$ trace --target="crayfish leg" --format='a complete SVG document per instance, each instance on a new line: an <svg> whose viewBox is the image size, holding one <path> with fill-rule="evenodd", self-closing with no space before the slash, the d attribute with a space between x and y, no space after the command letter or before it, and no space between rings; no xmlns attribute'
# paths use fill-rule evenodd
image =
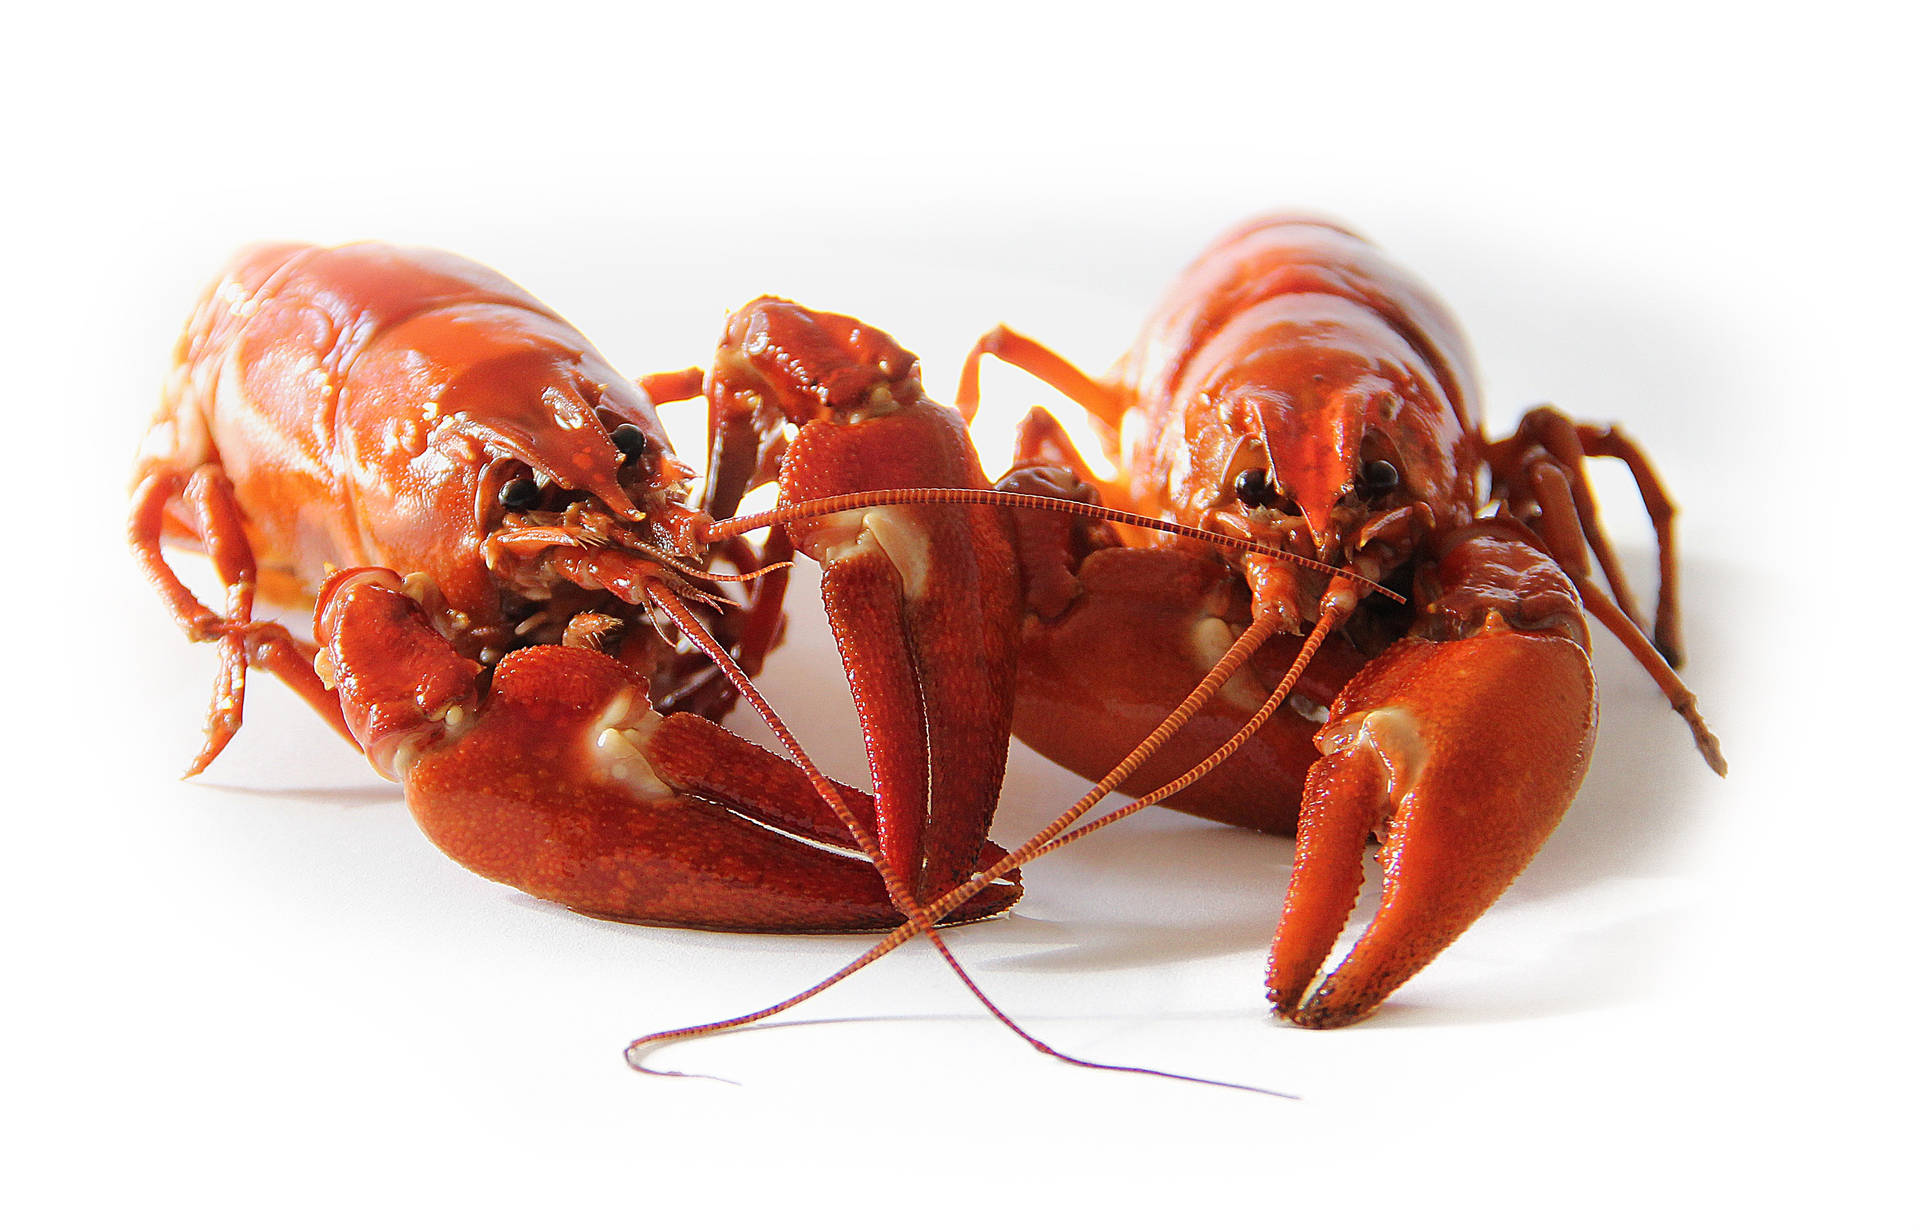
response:
<svg viewBox="0 0 1920 1231"><path fill-rule="evenodd" d="M1584 576L1589 546L1614 599L1631 624L1645 632L1670 666L1678 668L1684 660L1678 594L1678 557L1675 530L1678 509L1644 451L1617 428L1581 424L1553 406L1539 406L1527 412L1511 438L1489 446L1498 487L1538 506L1530 524L1547 540L1561 566L1574 576ZM1649 626L1641 615L1616 552L1599 519L1597 502L1583 462L1592 457L1611 457L1627 464L1654 530L1657 549L1658 584L1654 622Z"/></svg>
<svg viewBox="0 0 1920 1231"><path fill-rule="evenodd" d="M218 641L220 662L208 715L205 742L186 772L190 778L204 770L228 745L243 721L246 674L250 665L264 668L288 685L349 741L354 739L334 697L312 666L316 649L276 622L253 620L253 609L258 571L232 485L217 463L205 463L186 473L164 468L153 468L137 486L129 519L129 543L141 568L189 639ZM164 545L169 529L189 534L210 559L226 594L225 615L216 614L198 599L165 558Z"/></svg>
<svg viewBox="0 0 1920 1231"><path fill-rule="evenodd" d="M1121 421L1129 401L1121 389L1092 377L1038 341L1014 331L1002 324L980 337L964 361L955 403L963 419L970 423L979 404L979 370L983 356L992 355L1058 390L1090 414L1109 451L1116 451Z"/></svg>

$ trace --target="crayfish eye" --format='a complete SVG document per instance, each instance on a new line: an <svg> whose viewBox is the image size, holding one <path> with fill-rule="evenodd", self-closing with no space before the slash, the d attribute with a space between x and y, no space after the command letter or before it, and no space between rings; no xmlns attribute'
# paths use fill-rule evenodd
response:
<svg viewBox="0 0 1920 1231"><path fill-rule="evenodd" d="M1358 487L1361 494L1368 498L1376 498L1392 491L1399 484L1400 475L1393 463L1384 459L1373 459L1363 464L1358 477Z"/></svg>
<svg viewBox="0 0 1920 1231"><path fill-rule="evenodd" d="M611 432L611 440L625 461L632 461L644 455L650 449L650 442L642 429L633 423L622 423Z"/></svg>
<svg viewBox="0 0 1920 1231"><path fill-rule="evenodd" d="M505 482L499 490L499 499L502 506L510 510L523 510L534 506L540 500L540 490L538 485L532 478L520 477Z"/></svg>
<svg viewBox="0 0 1920 1231"><path fill-rule="evenodd" d="M1266 469L1250 468L1240 472L1235 478L1233 486L1236 498L1246 507L1273 507L1280 502L1280 494Z"/></svg>

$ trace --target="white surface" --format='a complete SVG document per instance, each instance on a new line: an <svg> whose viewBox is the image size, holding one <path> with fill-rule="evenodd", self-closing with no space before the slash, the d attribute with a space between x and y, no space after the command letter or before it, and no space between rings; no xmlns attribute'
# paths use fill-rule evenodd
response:
<svg viewBox="0 0 1920 1231"><path fill-rule="evenodd" d="M1912 107L1900 30L1828 4L1810 27L1674 4L1573 10L1182 5L1083 29L1029 6L654 17L551 5L448 23L387 4L338 10L325 30L257 8L26 20L3 83L11 186L4 312L14 519L8 1033L11 1202L33 1226L122 1224L177 1209L210 1226L620 1220L669 1225L803 1224L811 1207L856 1221L1158 1224L1239 1210L1363 1225L1678 1225L1684 1220L1879 1226L1912 1216L1892 1184L1911 1148L1911 926L1892 917L1914 849L1898 710L1911 702L1906 490L1914 457ZM388 786L270 681L259 682L241 738L201 781L183 784L214 662L179 639L120 547L124 476L182 313L229 249L263 236L432 242L495 264L565 311L630 371L702 362L726 307L768 290L872 318L924 355L931 388L948 393L970 339L1002 318L1097 369L1119 351L1165 281L1227 222L1282 205L1344 217L1438 287L1475 338L1497 425L1538 399L1631 428L1680 494L1691 679L1724 741L1734 773L1717 782L1621 652L1602 648L1603 728L1589 785L1547 851L1496 910L1368 1025L1317 1035L1273 1026L1260 982L1291 846L1156 813L1035 866L1017 917L948 935L1007 1011L1065 1051L1280 1087L1298 1103L1071 1069L1033 1055L974 1009L923 946L896 955L770 1029L668 1049L659 1060L743 1083L645 1080L620 1062L630 1036L758 1007L826 974L865 942L634 929L575 917L469 875L427 846ZM831 768L859 772L845 711L812 708L835 672L820 652L783 655L767 685ZM1001 817L1016 839L1074 796L1075 782L1017 750ZM1610 504L1631 563L1649 568L1645 533L1618 494ZM1038 394L999 374L987 396L1012 412Z"/></svg>

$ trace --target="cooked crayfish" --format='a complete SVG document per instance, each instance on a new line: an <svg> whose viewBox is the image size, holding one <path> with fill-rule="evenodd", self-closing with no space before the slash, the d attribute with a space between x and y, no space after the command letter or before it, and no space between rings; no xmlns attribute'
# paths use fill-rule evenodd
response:
<svg viewBox="0 0 1920 1231"><path fill-rule="evenodd" d="M980 340L964 366L959 408L974 413L981 356L993 354L1050 383L1086 410L1120 479L1099 479L1055 419L1038 408L1019 427L1015 466L999 487L1087 497L1303 555L1413 597L1403 606L1277 556L1222 552L1181 539L1126 545L1112 528L1016 513L1027 596L1014 729L1022 740L1061 764L1137 796L1170 794L1168 806L1260 830L1299 830L1294 871L1272 953L1267 989L1277 1012L1305 1026L1337 1026L1366 1015L1476 920L1537 853L1571 802L1586 771L1597 712L1584 612L1617 636L1663 689L1714 770L1725 773L1717 744L1672 668L1680 656L1672 503L1642 452L1618 431L1578 424L1552 408L1533 409L1506 440L1484 436L1476 381L1460 329L1432 294L1351 232L1319 221L1268 217L1231 231L1188 269L1109 378L1093 379L1032 340L1000 327ZM1582 463L1599 455L1628 464L1658 533L1660 585L1655 621L1644 627L1598 516ZM1362 851L1381 837L1382 906L1349 955L1318 980L1362 888ZM1193 685L1232 645L1246 675L1210 690ZM1229 744L1238 751L1202 777L1183 774ZM1607 588L1588 579L1590 548ZM1181 722L1161 720L1203 703Z"/></svg>
<svg viewBox="0 0 1920 1231"><path fill-rule="evenodd" d="M803 548L825 556L828 598L875 759L878 800L821 778L746 679L778 639L790 541L777 529L760 552L709 530L783 451L788 498L913 481L984 486L956 415L914 396L913 359L879 336L860 356L842 356L855 324L766 300L736 313L711 381L713 477L700 508L685 502L692 471L671 453L653 402L699 394L698 369L626 381L568 324L500 275L444 253L363 244L331 249L279 245L248 250L214 283L191 318L137 472L130 535L139 562L191 639L218 642L222 660L198 773L238 729L249 666L276 674L404 786L410 809L431 839L468 868L584 912L629 920L746 930L875 928L915 916L914 900L961 883L980 866L1007 745L1018 588L998 509L910 508L796 530ZM205 551L224 585L224 612L203 606L163 555L167 540ZM744 689L796 755L790 762L714 724ZM314 607L315 645L252 613L256 594ZM1019 893L1009 880L971 901L958 920L1002 911ZM792 442L770 399L805 399ZM917 552L903 586L884 552ZM857 388L856 357L881 384ZM831 335L829 363L806 350Z"/></svg>
<svg viewBox="0 0 1920 1231"><path fill-rule="evenodd" d="M1111 378L1098 381L1004 327L985 337L966 363L958 414L926 398L914 356L861 322L763 298L730 317L713 368L625 381L570 327L512 283L453 256L372 246L253 249L213 286L192 319L139 469L130 536L143 567L191 638L219 643L222 665L198 772L237 729L248 667L278 675L405 785L410 808L433 841L473 870L582 911L629 920L752 930L897 928L875 955L940 922L985 917L1014 902L1020 865L1151 801L1300 838L1268 983L1277 1010L1305 1026L1336 1026L1370 1012L1481 914L1545 842L1584 776L1596 714L1583 612L1598 617L1656 678L1717 770L1719 750L1668 662L1679 654L1671 501L1632 442L1541 408L1508 440L1486 440L1463 341L1439 303L1360 239L1326 224L1270 219L1233 232L1190 270ZM785 566L796 547L815 558L869 753L874 795L825 780L747 678L779 639ZM1122 479L1099 479L1044 410L1022 422L1015 467L991 490L966 435L985 353L1025 367L1087 408ZM1631 467L1659 534L1662 586L1649 640L1597 520L1582 468L1587 456L1619 456ZM1018 852L1001 852L987 838L1012 732L1098 785ZM709 403L709 475L697 507L653 405L702 393ZM1384 905L1351 954L1310 991L1354 904L1366 842L1383 835ZM198 601L163 556L167 540L205 550L226 589L221 614ZM757 748L714 724L743 695L763 714L794 760ZM315 605L315 645L252 613L256 594ZM766 515L734 516L744 492L778 478L779 503ZM1140 796L1121 812L1073 827L1111 789ZM758 551L738 536L772 526ZM1591 550L1607 590L1586 577Z"/></svg>

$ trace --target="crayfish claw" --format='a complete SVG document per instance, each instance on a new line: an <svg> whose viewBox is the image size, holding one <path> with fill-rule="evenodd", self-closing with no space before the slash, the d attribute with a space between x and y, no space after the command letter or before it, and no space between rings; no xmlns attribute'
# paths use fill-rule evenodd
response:
<svg viewBox="0 0 1920 1231"><path fill-rule="evenodd" d="M1584 648L1567 637L1495 626L1460 641L1405 640L1361 671L1344 689L1317 741L1324 755L1309 772L1301 814L1294 875L1272 952L1268 993L1277 1013L1306 1028L1337 1027L1365 1017L1465 931L1522 871L1557 825L1584 777L1592 742L1595 691ZM1358 897L1364 846L1384 827L1382 905L1351 951L1316 983Z"/></svg>
<svg viewBox="0 0 1920 1231"><path fill-rule="evenodd" d="M794 764L693 714L659 714L648 701L648 680L613 657L582 645L536 645L505 655L488 678L440 635L390 570L366 568L336 573L320 596L315 628L331 661L346 719L375 764L402 782L412 814L431 841L470 870L583 913L606 918L733 930L867 930L893 927L902 920L874 866L857 853L855 840ZM954 920L979 918L1008 908L1020 890L1008 882L979 895ZM873 800L851 787L835 786L859 822L872 825ZM586 640L600 634L590 624L575 630Z"/></svg>
<svg viewBox="0 0 1920 1231"><path fill-rule="evenodd" d="M796 548L822 565L822 599L842 657L867 746L877 799L876 844L914 893L926 902L960 883L977 868L1002 781L1010 732L1020 594L1008 523L1001 509L898 505L796 519L787 527ZM959 415L924 396L916 358L884 333L854 319L764 298L742 308L730 318L715 365L714 403L765 418L777 411L792 435L779 456L780 506L872 490L988 488Z"/></svg>

